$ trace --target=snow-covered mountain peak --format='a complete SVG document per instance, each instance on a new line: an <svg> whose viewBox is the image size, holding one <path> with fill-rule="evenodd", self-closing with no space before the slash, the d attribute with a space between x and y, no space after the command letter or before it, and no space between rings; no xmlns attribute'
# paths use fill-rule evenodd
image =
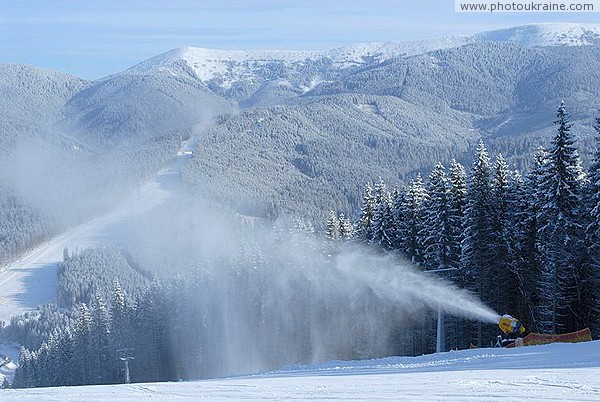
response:
<svg viewBox="0 0 600 402"><path fill-rule="evenodd" d="M142 62L129 69L127 73L137 74L155 71L170 71L176 74L176 67L186 64L202 82L217 80L220 87L228 88L235 82L246 79L254 79L265 74L273 75L265 70L278 66L285 69L301 67L320 60L334 69L342 69L362 66L368 63L381 62L391 58L418 54L437 49L460 46L471 40L467 37L454 37L437 39L399 42L367 43L320 51L304 50L232 50L186 47L172 50Z"/></svg>
<svg viewBox="0 0 600 402"><path fill-rule="evenodd" d="M580 46L600 43L600 24L553 23L541 23L514 27L480 33L474 36L476 41L491 41L515 43L528 46L558 46L562 45L571 46Z"/></svg>
<svg viewBox="0 0 600 402"><path fill-rule="evenodd" d="M127 70L128 73L145 73L160 70L174 71L174 67L179 66L183 63L193 71L197 78L204 82L218 79L222 87L229 87L235 82L245 78L251 78L255 75L254 71L271 63L293 64L307 60L314 60L321 57L321 52L309 51L265 50L232 50L191 47L185 47L172 50L140 63Z"/></svg>
<svg viewBox="0 0 600 402"><path fill-rule="evenodd" d="M233 50L186 47L172 50L142 62L127 70L127 74L135 74L162 71L179 74L182 67L191 72L201 81L226 89L241 81L254 83L277 80L292 82L303 76L327 76L329 72L364 66L385 61L394 58L420 54L430 51L458 47L473 42L503 42L514 43L526 46L549 46L564 45L577 46L600 43L600 24L545 23L520 26L485 32L469 36L459 36L408 41L376 43L364 43L327 50ZM293 71L298 73L296 78L291 78Z"/></svg>

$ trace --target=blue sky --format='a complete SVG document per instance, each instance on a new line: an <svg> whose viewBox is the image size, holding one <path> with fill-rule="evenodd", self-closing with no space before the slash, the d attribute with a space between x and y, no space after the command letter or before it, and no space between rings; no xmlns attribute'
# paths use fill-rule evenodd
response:
<svg viewBox="0 0 600 402"><path fill-rule="evenodd" d="M454 0L301 0L122 0L118 1L72 0L0 0L0 61L26 63L72 73L85 78L98 78L124 69L140 61L177 47L190 46L232 49L254 48L303 49L325 49L353 43L385 41L396 41L471 33L533 22L596 22L599 14L550 14L536 13L484 14L454 13Z"/></svg>

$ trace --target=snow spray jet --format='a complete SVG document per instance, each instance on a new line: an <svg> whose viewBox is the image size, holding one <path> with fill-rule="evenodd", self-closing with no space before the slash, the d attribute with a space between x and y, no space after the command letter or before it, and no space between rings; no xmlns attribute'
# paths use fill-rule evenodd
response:
<svg viewBox="0 0 600 402"><path fill-rule="evenodd" d="M383 298L396 302L401 305L410 304L416 307L427 307L435 310L440 309L449 314L483 322L497 324L501 316L486 306L471 293L427 272L417 271L413 264L399 260L397 256L383 256L354 251L342 253L336 257L335 266L339 271L364 283L372 289L374 293Z"/></svg>
<svg viewBox="0 0 600 402"><path fill-rule="evenodd" d="M284 223L240 225L239 216L229 216L201 204L171 201L143 221L144 228L136 231L138 237L129 250L145 269L164 275L184 275L183 287L176 292L176 299L185 313L185 321L173 315L175 322L168 324L173 354L182 356L180 366L183 378L205 378L277 369L285 365L315 363L336 360L368 359L393 355L423 354L425 317L428 310L441 308L449 314L496 324L499 316L486 307L471 294L432 274L423 273L397 255L383 255L354 243L324 241Z"/></svg>

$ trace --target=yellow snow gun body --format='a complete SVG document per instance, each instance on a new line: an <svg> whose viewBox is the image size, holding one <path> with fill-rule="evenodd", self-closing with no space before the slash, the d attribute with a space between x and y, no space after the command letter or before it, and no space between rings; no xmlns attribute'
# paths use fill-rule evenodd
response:
<svg viewBox="0 0 600 402"><path fill-rule="evenodd" d="M523 334L526 330L524 326L522 326L519 320L507 314L501 316L498 324L500 329L508 336L519 336Z"/></svg>

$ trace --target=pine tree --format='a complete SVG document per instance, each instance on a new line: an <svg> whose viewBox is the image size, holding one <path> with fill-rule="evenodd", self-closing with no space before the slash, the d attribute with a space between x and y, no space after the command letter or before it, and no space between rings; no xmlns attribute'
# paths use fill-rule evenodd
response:
<svg viewBox="0 0 600 402"><path fill-rule="evenodd" d="M157 381L169 379L165 370L170 364L169 359L166 326L165 304L163 298L163 291L162 284L158 281L154 281L150 287L144 294L140 301L137 311L137 315L135 319L136 330L135 347L135 358L134 362L135 370L132 367L132 375L135 381Z"/></svg>
<svg viewBox="0 0 600 402"><path fill-rule="evenodd" d="M46 342L48 349L48 367L49 369L47 373L48 379L48 385L53 386L66 385L60 382L60 376L61 372L64 368L60 353L60 332L56 329L50 336Z"/></svg>
<svg viewBox="0 0 600 402"><path fill-rule="evenodd" d="M20 349L18 367L15 373L13 380L13 388L25 388L29 386L27 382L28 373L29 369L30 356L29 352L25 347L21 346Z"/></svg>
<svg viewBox="0 0 600 402"><path fill-rule="evenodd" d="M72 333L69 327L66 327L60 334L58 344L58 348L59 360L61 365L57 377L57 385L75 385L79 384L78 379L79 374L76 370L75 358L75 345Z"/></svg>
<svg viewBox="0 0 600 402"><path fill-rule="evenodd" d="M568 115L562 103L557 112L557 133L552 142L548 153L538 194L541 203L537 218L539 227L538 231L537 246L540 252L541 266L540 298L541 304L541 329L553 333L577 330L588 324L589 312L586 305L590 296L582 264L585 260L584 229L581 217L583 212L582 191L584 180L583 172L574 142Z"/></svg>
<svg viewBox="0 0 600 402"><path fill-rule="evenodd" d="M357 233L357 237L361 238L364 242L368 242L372 237L372 229L371 224L375 210L376 206L376 202L371 185L368 182L365 186L365 192L363 198L363 202L361 208L361 213L360 218L358 224Z"/></svg>
<svg viewBox="0 0 600 402"><path fill-rule="evenodd" d="M326 235L327 239L332 240L338 240L340 237L340 221L334 211L330 211L329 214L326 225Z"/></svg>
<svg viewBox="0 0 600 402"><path fill-rule="evenodd" d="M351 220L348 218L347 219L342 211L339 216L339 220L340 226L339 230L341 239L348 240L352 238L354 230L352 224Z"/></svg>
<svg viewBox="0 0 600 402"><path fill-rule="evenodd" d="M518 171L513 171L509 182L508 195L507 240L510 252L509 269L513 279L510 289L515 289L514 307L509 307L505 311L514 316L518 316L527 329L535 330L534 305L537 281L535 260L529 260L535 257L535 230L531 226L535 227L535 222L531 222L529 210L529 188L526 181Z"/></svg>
<svg viewBox="0 0 600 402"><path fill-rule="evenodd" d="M541 306L539 283L541 276L541 257L538 240L539 224L538 216L544 202L541 196L544 174L548 160L547 151L540 146L534 156L533 166L526 177L524 191L522 212L518 212L516 217L519 223L515 241L517 246L518 259L516 261L518 265L515 271L519 273L521 286L528 299L528 308L531 321L530 328L541 332L539 311Z"/></svg>
<svg viewBox="0 0 600 402"><path fill-rule="evenodd" d="M491 302L487 293L489 279L487 269L493 256L490 246L493 242L491 229L492 225L491 217L492 211L490 200L491 192L489 155L485 146L482 141L478 144L476 160L473 165L467 185L467 192L464 223L464 238L462 244L462 257L461 261L466 281L465 285L475 293L486 305ZM477 323L477 345L481 347L483 338L493 334L482 334L482 324Z"/></svg>
<svg viewBox="0 0 600 402"><path fill-rule="evenodd" d="M93 364L92 355L91 335L92 321L89 309L85 303L82 303L79 308L79 316L76 321L74 337L74 349L73 362L75 378L74 380L76 385L88 385L92 383L91 373Z"/></svg>
<svg viewBox="0 0 600 402"><path fill-rule="evenodd" d="M394 217L392 211L392 199L390 194L383 185L377 193L381 193L381 197L377 197L379 200L372 221L372 234L371 243L379 246L385 250L391 250L394 246L396 235L396 230Z"/></svg>
<svg viewBox="0 0 600 402"><path fill-rule="evenodd" d="M394 246L395 250L403 250L404 246L403 239L405 229L404 224L405 214L404 207L406 203L406 193L407 189L403 188L402 190L394 189L391 195L392 209L392 213L396 230L396 236Z"/></svg>
<svg viewBox="0 0 600 402"><path fill-rule="evenodd" d="M406 191L396 197L396 202L393 203L395 216L397 235L397 248L415 263L421 263L424 255L424 241L422 236L425 217L424 207L428 196L424 186L420 174L411 182Z"/></svg>
<svg viewBox="0 0 600 402"><path fill-rule="evenodd" d="M424 224L422 230L422 236L424 244L424 261L425 269L431 269L435 270L452 268L452 254L453 238L451 216L452 211L451 198L451 187L448 179L446 175L445 167L441 164L437 164L430 175L426 189L429 196L424 202Z"/></svg>
<svg viewBox="0 0 600 402"><path fill-rule="evenodd" d="M600 336L600 117L597 117L594 127L596 134L596 148L592 160L592 164L589 170L589 183L587 187L587 195L586 199L587 203L588 218L586 228L586 243L588 250L588 263L586 269L589 276L589 287L594 290L590 296L590 327L593 333L596 337Z"/></svg>
<svg viewBox="0 0 600 402"><path fill-rule="evenodd" d="M468 282L463 268L461 263L462 243L464 236L463 225L467 191L466 184L467 177L465 168L454 160L452 160L448 177L450 186L449 201L450 210L448 219L449 221L451 234L450 238L451 242L448 254L449 262L449 266L458 269L448 273L448 275L459 288L465 288ZM462 318L446 316L446 321L447 346L454 349L468 347L471 340L471 335L468 331L470 327L471 323Z"/></svg>
<svg viewBox="0 0 600 402"><path fill-rule="evenodd" d="M92 362L91 367L91 382L98 384L104 384L109 382L112 365L111 363L116 359L116 355L111 351L110 344L110 319L108 309L101 295L97 292L92 300L91 311L90 346L93 353L91 357Z"/></svg>
<svg viewBox="0 0 600 402"><path fill-rule="evenodd" d="M525 178L515 173L512 183L510 205L511 223L512 227L511 236L512 252L511 269L517 278L520 295L518 313L526 327L534 331L542 331L538 326L539 322L538 308L540 304L538 284L540 276L540 258L537 239L538 233L538 215L542 202L539 196L547 159L547 152L541 146L534 155L532 167Z"/></svg>
<svg viewBox="0 0 600 402"><path fill-rule="evenodd" d="M39 387L47 387L51 385L50 380L51 371L55 369L49 366L49 348L47 343L43 342L39 349L35 353L35 375L34 386Z"/></svg>
<svg viewBox="0 0 600 402"><path fill-rule="evenodd" d="M509 168L500 152L496 158L491 185L492 190L491 209L491 214L491 239L493 243L489 245L493 252L493 259L489 262L488 273L486 280L489 284L487 294L492 303L492 307L497 311L508 312L516 315L520 297L517 280L512 270L511 261L512 256L511 229L511 197L514 195L509 192L511 187Z"/></svg>
<svg viewBox="0 0 600 402"><path fill-rule="evenodd" d="M460 164L453 160L450 167L449 182L450 186L449 203L450 208L449 219L452 241L449 253L450 267L461 268L461 246L464 234L463 229L464 212L466 208L466 196L467 192L466 183L466 173L464 167ZM458 282L459 286L465 286L462 280Z"/></svg>
<svg viewBox="0 0 600 402"><path fill-rule="evenodd" d="M132 322L131 321L130 308L127 297L121 287L119 281L114 281L113 290L111 298L111 308L110 312L111 322L110 326L111 330L111 348L113 352L115 352L120 349L131 348L133 344L131 333Z"/></svg>

